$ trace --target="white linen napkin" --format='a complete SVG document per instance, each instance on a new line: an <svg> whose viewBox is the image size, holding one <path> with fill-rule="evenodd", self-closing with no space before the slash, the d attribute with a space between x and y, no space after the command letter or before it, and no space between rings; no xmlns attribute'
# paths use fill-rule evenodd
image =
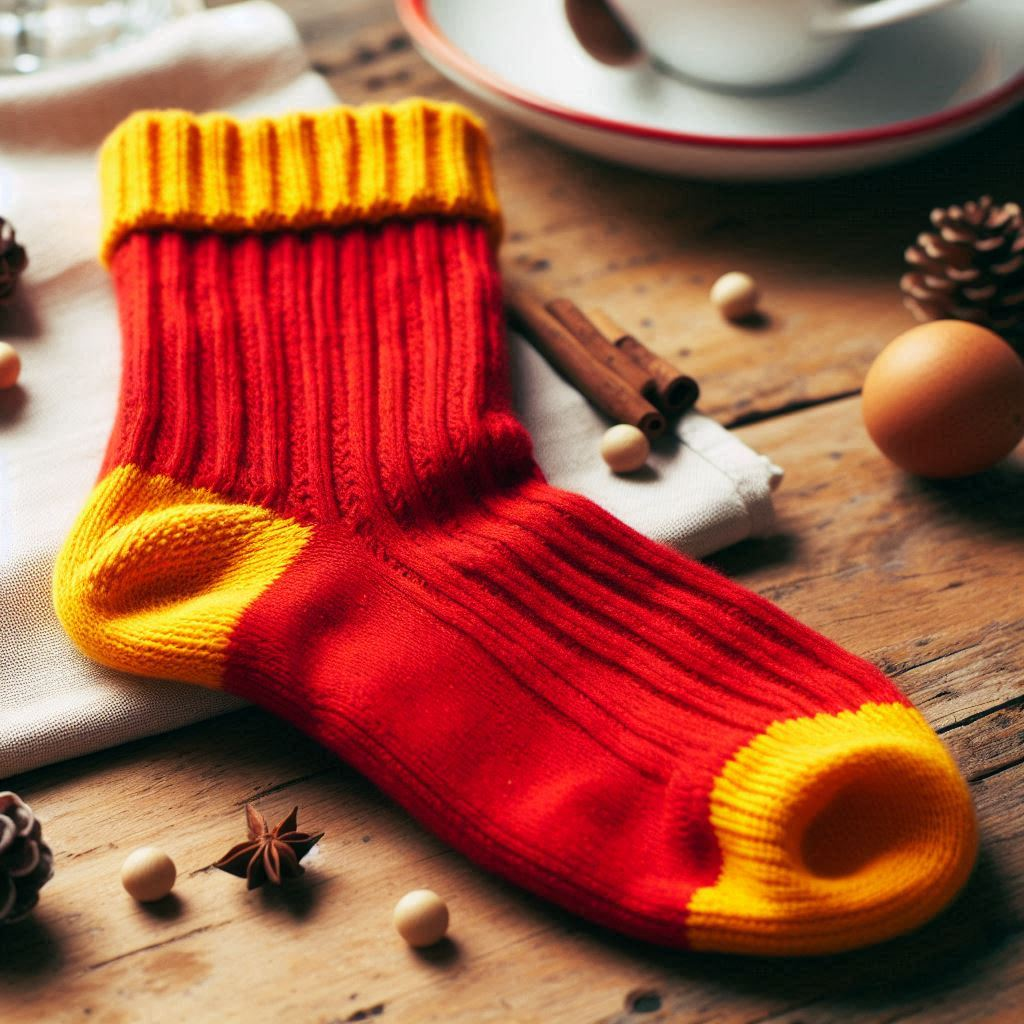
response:
<svg viewBox="0 0 1024 1024"><path fill-rule="evenodd" d="M0 214L12 220L31 258L14 306L0 313L0 337L17 345L23 360L22 387L0 394L0 777L177 727L237 707L240 702L222 693L166 682L142 681L102 668L78 654L55 619L49 590L53 559L95 480L114 415L120 367L117 316L112 289L95 256L100 229L96 149L108 131L136 108L226 109L245 116L327 106L338 101L324 79L310 71L301 41L288 17L271 3L256 1L189 15L98 60L18 79L0 78ZM535 439L539 462L553 483L586 494L641 531L698 556L770 528L772 466L715 424L696 414L685 418L676 441L660 443L649 473L626 479L611 476L597 455L600 436L607 424L520 339L512 338L519 408Z"/></svg>

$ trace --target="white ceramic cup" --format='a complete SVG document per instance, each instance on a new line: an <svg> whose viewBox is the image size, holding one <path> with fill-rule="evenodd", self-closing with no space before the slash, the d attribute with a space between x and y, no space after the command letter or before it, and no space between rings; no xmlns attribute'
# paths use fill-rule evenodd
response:
<svg viewBox="0 0 1024 1024"><path fill-rule="evenodd" d="M648 55L669 69L720 86L744 89L773 88L818 75L845 55L864 31L905 20L953 3L959 0L606 0L609 9Z"/></svg>

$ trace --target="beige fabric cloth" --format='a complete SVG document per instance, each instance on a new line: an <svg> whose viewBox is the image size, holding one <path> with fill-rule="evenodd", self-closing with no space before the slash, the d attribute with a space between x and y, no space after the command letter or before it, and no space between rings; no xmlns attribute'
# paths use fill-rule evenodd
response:
<svg viewBox="0 0 1024 1024"><path fill-rule="evenodd" d="M0 394L0 777L175 727L237 707L238 702L220 693L169 683L137 681L90 663L75 650L55 620L50 597L50 571L57 550L93 484L114 415L120 363L116 311L110 283L95 259L100 220L94 151L108 131L132 110L145 107L227 109L243 115L324 106L337 101L322 78L308 71L304 50L288 17L269 3L253 2L190 15L98 61L20 79L0 79L0 212L12 220L32 259L16 304L0 315L0 335L16 344L23 357L22 388ZM521 341L512 339L523 415L536 438L539 460L554 483L586 493L643 531L699 555L770 527L770 465L704 417L687 417L680 442L667 442L647 480L617 480L609 475L595 454L604 422Z"/></svg>

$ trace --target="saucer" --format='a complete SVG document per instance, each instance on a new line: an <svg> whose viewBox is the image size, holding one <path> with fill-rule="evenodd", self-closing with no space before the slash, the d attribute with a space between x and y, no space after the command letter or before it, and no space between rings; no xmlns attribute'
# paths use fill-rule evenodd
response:
<svg viewBox="0 0 1024 1024"><path fill-rule="evenodd" d="M1021 0L972 0L866 35L845 63L821 80L788 91L741 93L720 91L661 72L648 63L626 68L605 67L588 56L574 39L558 0L517 0L501 4L471 0L396 0L399 16L422 54L443 74L505 114L562 143L604 159L652 171L718 180L788 180L854 172L915 156L979 129L1024 99L1024 14Z"/></svg>

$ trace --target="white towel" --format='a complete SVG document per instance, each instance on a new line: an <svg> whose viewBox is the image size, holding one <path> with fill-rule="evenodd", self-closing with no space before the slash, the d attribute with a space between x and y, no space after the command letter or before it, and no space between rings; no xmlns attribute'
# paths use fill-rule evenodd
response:
<svg viewBox="0 0 1024 1024"><path fill-rule="evenodd" d="M100 206L94 154L106 133L137 108L225 109L244 115L318 108L338 101L324 80L311 71L293 24L277 7L259 0L185 17L98 60L22 78L0 78L0 213L12 221L31 258L14 306L0 313L0 337L17 345L23 358L22 388L0 393L0 777L183 725L236 707L240 702L221 693L166 682L138 681L91 663L74 649L54 617L49 591L53 559L95 480L114 414L120 370L116 307L108 278L96 261ZM770 528L772 466L706 418L692 414L682 423L679 442L660 443L649 472L634 478L614 478L596 454L605 422L520 339L512 339L520 410L535 439L539 462L553 483L586 494L641 531L698 556Z"/></svg>

